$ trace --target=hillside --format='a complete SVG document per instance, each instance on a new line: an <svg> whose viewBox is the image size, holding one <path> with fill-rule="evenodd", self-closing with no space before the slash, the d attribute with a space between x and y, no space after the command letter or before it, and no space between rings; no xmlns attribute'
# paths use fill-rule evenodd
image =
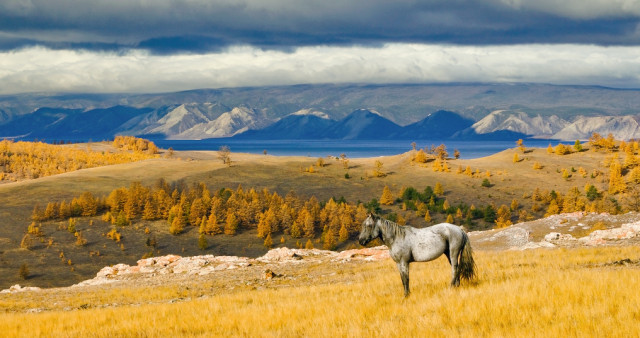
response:
<svg viewBox="0 0 640 338"><path fill-rule="evenodd" d="M433 328L433 335L520 336L536 331L546 335L633 335L640 331L638 286L640 215L634 200L635 144L601 140L563 156L564 146L553 149L515 148L484 158L463 161L447 156L444 162L429 153L425 163L417 161L419 150L388 157L354 159L293 157L231 153L231 166L222 162L215 151L162 152L164 157L87 169L0 185L0 262L0 306L0 328L7 336L62 335L118 336L219 335L283 335L312 336L359 335L411 336L425 334L418 321ZM280 197L297 212L296 205L307 204L314 209L311 197L317 198L319 210L347 211L361 201L384 201L386 186L391 194L391 204L380 204L379 214L420 227L444 221L449 216L468 230L475 253L479 279L456 289L449 288L450 269L445 257L428 263L411 264L412 296L404 300L397 270L384 248L358 248L352 237L336 245L337 251L320 250L334 225L333 218L317 226L312 249L299 249L308 238L296 238L280 229L272 231L273 249L269 250L253 225L242 225L235 235L206 235L206 248L200 248L198 226L187 226L182 234L172 235L168 221L133 218L130 225L113 225L101 215L74 218L75 234L70 231L70 219L41 221L29 246L21 247L36 204L71 201L89 190L102 203L111 203L113 191L160 192L160 178L176 192L176 201L192 201L193 187L207 186L213 197L226 195L234 204L249 196L270 196L263 218ZM621 163L627 191L609 193L616 169ZM420 211L431 210L431 222L419 215ZM268 200L252 199L249 210ZM25 280L18 275L24 264L28 269ZM495 213L493 221L486 221L488 209ZM78 246L78 232L87 242ZM91 149L101 149L105 144L93 143ZM116 237L107 235L114 230L121 235Z"/></svg>
<svg viewBox="0 0 640 338"><path fill-rule="evenodd" d="M129 335L161 336L172 335L289 335L322 336L348 334L364 335L411 336L424 334L424 328L415 322L424 322L431 327L431 335L496 335L519 336L534 332L547 335L590 335L595 332L613 336L636 335L640 330L636 317L640 298L635 290L639 285L636 277L640 264L637 237L629 239L612 239L598 246L553 248L526 250L476 250L475 257L479 270L477 280L455 289L447 287L450 270L447 261L442 257L432 262L411 264L412 295L403 300L400 280L395 265L388 257L384 247L339 252L316 250L275 249L256 259L222 256L202 256L190 257L168 256L140 260L135 267L121 264L103 268L95 278L67 288L41 289L13 287L0 293L0 327L7 336L30 336L45 332L51 336L85 335L100 336ZM618 219L602 214L618 224L633 219L637 227L639 218L637 214ZM541 228L557 222L550 219L519 226ZM589 216L558 215L579 221ZM477 241L483 234L472 233L472 241ZM518 243L515 248L532 248ZM503 236L501 240L508 242L510 236ZM501 231L509 234L511 227ZM29 319L33 324L22 325Z"/></svg>
<svg viewBox="0 0 640 338"><path fill-rule="evenodd" d="M433 84L391 85L308 85L252 88L206 89L173 93L135 95L131 94L93 95L84 94L42 95L30 94L0 97L0 138L21 137L28 139L45 139L98 140L111 138L115 135L142 135L171 139L197 139L230 137L247 130L259 130L269 126L292 114L302 111L315 111L335 121L343 120L354 111L363 110L375 111L383 118L397 125L407 127L441 111L449 111L458 115L447 119L446 130L439 121L430 121L426 130L448 131L444 133L425 133L418 130L406 129L402 137L415 140L425 137L443 138L458 132L468 138L496 132L510 132L533 137L549 137L567 140L586 139L594 132L606 135L611 131L617 139L640 138L635 116L639 113L640 101L638 91L586 86L558 86L539 84L463 84L440 85ZM341 131L338 136L359 134L356 130ZM469 129L469 121L478 123ZM364 118L355 125L366 123ZM334 137L323 134L321 138Z"/></svg>
<svg viewBox="0 0 640 338"><path fill-rule="evenodd" d="M615 213L634 210L633 188L626 194L608 194L608 163L612 154L590 150L565 155L549 154L546 149L532 149L524 151L512 149L482 159L464 160L450 158L445 162L450 171L442 171L442 163L431 159L426 163L413 162L414 152L384 158L340 159L326 156L321 167L317 158L299 157L284 157L231 153L231 166L224 165L216 152L176 152L171 156L124 164L80 170L64 174L0 185L0 213L4 218L0 231L1 288L22 282L17 273L22 263L27 263L33 273L27 284L37 286L63 286L78 282L94 275L103 266L120 263L132 264L145 255L177 254L190 256L207 254L257 257L267 252L264 235L259 236L258 224L272 204L261 206L259 198L251 208L255 213L241 216L256 220L241 224L236 235L206 235L207 245L204 251L198 248L200 227L189 225L178 235L170 234L171 224L165 219L147 220L133 214L130 225L115 225L102 208L96 216L74 217L75 232L81 233L86 243L78 246L75 233L69 231L70 220L66 218L40 221L30 228L35 205L42 211L50 204L70 204L88 191L103 205L114 191L139 186L145 189L156 189L161 178L170 189L184 189L184 203L193 203L190 187L206 185L212 196L235 196L251 202L252 191L265 192L287 202L288 217L283 211L275 214L276 227L272 230L272 247L304 247L309 238L292 236L290 227L301 213L301 205L314 212L312 245L317 248L332 246L340 250L354 247L359 217L358 208L378 208L382 215L420 227L444 221L448 218L472 231L489 229L504 223L539 218L550 212L582 210ZM338 240L343 221L333 221L339 215L348 215L350 221L346 240ZM381 204L386 186L392 197L391 205ZM26 247L21 247L26 232L33 232ZM121 236L117 241L106 234L116 230ZM632 179L634 170L625 170L625 180ZM442 186L443 192L433 195L437 185ZM183 200L178 191L173 204ZM596 195L586 195L590 185ZM225 226L225 219L220 219L217 227ZM339 209L328 209L322 217L319 212L328 207ZM327 244L327 238L333 238L335 242ZM149 246L150 237L157 244ZM433 205L427 196L434 196ZM519 162L512 160L517 153ZM428 210L430 221L425 219Z"/></svg>

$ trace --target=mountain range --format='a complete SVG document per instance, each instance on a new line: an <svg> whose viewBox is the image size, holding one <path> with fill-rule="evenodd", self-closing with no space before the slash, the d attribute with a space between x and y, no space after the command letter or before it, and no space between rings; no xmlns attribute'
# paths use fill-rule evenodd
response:
<svg viewBox="0 0 640 338"><path fill-rule="evenodd" d="M594 131L605 135L609 133L620 139L640 138L640 90L626 90L587 86L559 86L540 84L412 84L408 85L309 85L249 88L207 89L173 93L149 94L26 94L0 97L0 138L60 140L100 140L123 134L168 139L199 139L229 137L251 139L448 139L507 139L530 137L566 140L587 139Z"/></svg>

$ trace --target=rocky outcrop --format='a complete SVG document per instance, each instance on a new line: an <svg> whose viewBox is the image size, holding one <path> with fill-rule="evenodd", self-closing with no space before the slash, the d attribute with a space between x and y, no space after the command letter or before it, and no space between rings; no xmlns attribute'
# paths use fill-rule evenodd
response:
<svg viewBox="0 0 640 338"><path fill-rule="evenodd" d="M580 238L578 241L585 245L592 246L602 245L607 243L607 241L614 240L622 240L635 238L640 236L640 221L624 224L619 228L610 229L604 230L596 230L587 236Z"/></svg>
<svg viewBox="0 0 640 338"><path fill-rule="evenodd" d="M596 213L574 212L551 216L533 221L516 224L503 229L496 229L485 231L478 231L469 233L472 243L476 249L508 250L522 250L540 248L588 246L608 245L615 244L620 241L632 241L640 237L640 213L632 212L620 215L611 215L607 213ZM607 230L595 230L602 227Z"/></svg>
<svg viewBox="0 0 640 338"><path fill-rule="evenodd" d="M8 289L1 290L0 293L14 293L18 292L35 291L39 291L42 289L38 287L26 287L28 286L22 287L18 284L12 286Z"/></svg>
<svg viewBox="0 0 640 338"><path fill-rule="evenodd" d="M270 250L263 256L253 259L245 257L204 255L200 256L186 257L171 255L149 258L138 260L136 265L118 264L102 268L97 274L95 278L73 285L73 287L108 284L127 277L153 277L159 275L181 274L186 275L206 275L224 270L241 269L256 264L276 265L281 264L292 264L314 262L333 262L340 263L355 260L372 261L381 260L389 258L388 249L384 246L379 247L348 250L340 252L314 249L292 249L284 247Z"/></svg>

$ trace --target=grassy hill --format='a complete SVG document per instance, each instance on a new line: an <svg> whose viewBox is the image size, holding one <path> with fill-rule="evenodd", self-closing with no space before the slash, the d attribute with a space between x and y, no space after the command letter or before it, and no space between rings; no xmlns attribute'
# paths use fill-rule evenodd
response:
<svg viewBox="0 0 640 338"><path fill-rule="evenodd" d="M44 206L51 201L70 200L87 190L98 196L107 196L113 189L129 186L131 182L141 182L145 185L152 185L161 177L169 182L204 183L213 191L223 188L235 189L238 185L259 190L266 188L283 196L292 191L305 198L314 196L321 201L343 197L350 203L367 202L374 198L379 199L384 187L388 186L395 198L399 196L403 188L413 187L421 191L427 186L443 185L444 193L441 197L452 205L465 204L479 207L493 204L497 210L501 205L510 205L515 198L521 209L530 210L532 203L530 196L536 188L564 193L575 186L582 191L586 184L593 184L601 191L605 190L608 178L603 174L592 178L593 170L607 171L603 164L611 154L589 151L561 156L547 153L546 149L530 149L525 153L512 149L485 158L469 160L448 160L451 172L434 172L431 162L420 164L411 161L412 152L394 156L378 158L350 159L346 170L338 159L324 158L325 166L317 167L317 158L301 157L278 157L267 155L231 154L232 166L226 166L217 157L217 152L177 152L170 158L157 158L131 163L80 170L59 175L0 185L0 289L16 283L38 286L60 286L72 284L91 277L104 266L121 262L131 264L148 253L146 227L157 238L158 246L154 254L198 255L203 253L251 256L259 256L267 251L254 229L241 229L237 236L218 235L208 238L209 245L205 251L198 249L198 228L188 226L184 233L176 236L170 234L168 222L134 220L133 225L120 228L123 240L118 244L104 235L113 227L98 216L78 218L76 226L88 240L85 246L75 246L76 237L68 232L66 221L49 221L42 224L43 237L27 249L19 247L21 240L29 224L34 205ZM402 210L402 202L382 207L382 214L399 214L415 227L429 225L412 210ZM296 247L299 241L277 232L274 236L275 246ZM490 228L496 224L477 219L467 227L472 230ZM23 281L18 275L20 266L26 263L32 272L29 279ZM457 172L457 167L479 170L473 177ZM382 162L383 177L374 177L376 160ZM432 223L445 221L446 214L432 214ZM341 249L354 245L354 240L337 245ZM544 209L529 213L533 217L542 216ZM571 177L563 178L562 169L571 173ZM513 163L514 153L519 153L520 161ZM539 162L543 169L532 169L535 162ZM579 174L579 167L588 173L584 178ZM487 188L481 184L485 178L491 182ZM303 170L315 165L314 174ZM511 215L512 222L517 222L517 212ZM315 247L323 246L316 237ZM91 148L98 149L101 145L95 144Z"/></svg>
<svg viewBox="0 0 640 338"><path fill-rule="evenodd" d="M640 331L640 295L635 291L640 286L637 275L640 258L637 247L617 247L520 251L484 251L475 253L479 269L478 282L455 289L448 287L449 267L444 257L429 263L412 264L412 295L403 300L401 285L395 266L391 260L367 263L295 265L277 272L285 275L266 281L261 278L260 271L244 276L224 271L204 277L193 275L160 284L131 283L85 288L60 289L0 295L0 328L5 336L149 336L320 336L459 336L636 336ZM621 259L628 259L629 265L620 264Z"/></svg>

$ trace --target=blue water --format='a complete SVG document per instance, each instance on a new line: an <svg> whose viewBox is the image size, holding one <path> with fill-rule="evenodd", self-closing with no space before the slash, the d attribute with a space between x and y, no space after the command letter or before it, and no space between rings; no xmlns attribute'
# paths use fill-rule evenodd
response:
<svg viewBox="0 0 640 338"><path fill-rule="evenodd" d="M403 140L307 140L247 140L225 139L209 139L205 140L153 140L156 145L166 149L170 147L176 150L216 150L225 145L233 152L262 154L265 149L269 155L322 157L330 155L337 156L343 153L349 158L372 157L394 155L404 153L412 149L411 141ZM416 140L417 148L424 148L433 145L437 146L444 143L451 157L455 149L459 149L462 158L469 159L484 157L516 146L515 141L470 141L442 140ZM546 140L524 140L525 147L541 147L546 148L551 142L554 146L559 142Z"/></svg>

